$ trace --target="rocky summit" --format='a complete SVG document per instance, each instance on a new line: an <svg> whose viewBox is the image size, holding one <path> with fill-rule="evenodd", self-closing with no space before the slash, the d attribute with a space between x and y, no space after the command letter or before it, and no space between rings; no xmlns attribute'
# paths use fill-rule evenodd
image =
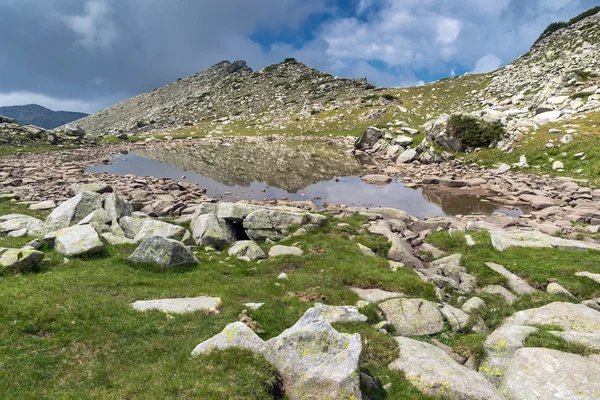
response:
<svg viewBox="0 0 600 400"><path fill-rule="evenodd" d="M471 74L409 88L377 88L363 79L346 79L319 72L292 58L255 72L243 61L224 61L204 71L120 103L62 127L47 130L0 116L0 338L0 398L155 398L335 400L339 399L584 400L600 399L600 120L600 13L589 13L548 29L526 54L507 66L486 74Z"/></svg>

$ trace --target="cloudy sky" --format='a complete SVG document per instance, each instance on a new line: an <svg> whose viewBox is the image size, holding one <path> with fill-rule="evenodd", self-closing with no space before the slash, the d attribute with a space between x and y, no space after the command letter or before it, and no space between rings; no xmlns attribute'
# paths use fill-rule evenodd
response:
<svg viewBox="0 0 600 400"><path fill-rule="evenodd" d="M222 60L245 60L256 70L292 56L315 68L346 77L366 77L374 84L385 86L404 86L469 72L488 72L508 63L525 52L549 23L570 18L596 5L596 0L0 0L0 106L35 103L54 109L93 112L124 99L155 88L204 69Z"/></svg>

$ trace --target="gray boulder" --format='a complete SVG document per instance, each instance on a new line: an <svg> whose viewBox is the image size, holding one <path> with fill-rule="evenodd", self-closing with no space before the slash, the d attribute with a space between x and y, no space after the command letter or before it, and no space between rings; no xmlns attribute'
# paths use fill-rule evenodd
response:
<svg viewBox="0 0 600 400"><path fill-rule="evenodd" d="M402 371L406 379L427 395L449 399L472 400L500 400L504 399L493 385L480 374L459 364L441 349L430 344L402 337L395 338L399 345L399 358L389 365L389 369Z"/></svg>
<svg viewBox="0 0 600 400"><path fill-rule="evenodd" d="M300 256L304 255L302 249L292 246L288 246L276 245L270 248L268 253L269 257L270 257L289 256L287 255L296 256Z"/></svg>
<svg viewBox="0 0 600 400"><path fill-rule="evenodd" d="M135 238L141 230L144 223L147 220L145 219L133 217L125 216L118 221L119 225L123 231L125 236L130 239L135 239Z"/></svg>
<svg viewBox="0 0 600 400"><path fill-rule="evenodd" d="M395 292L391 292L380 289L371 289L351 288L352 291L357 294L360 299L366 301L370 303L377 303L386 300L396 298L404 297L404 293Z"/></svg>
<svg viewBox="0 0 600 400"><path fill-rule="evenodd" d="M44 259L44 253L30 249L22 249L0 248L0 274L4 272L5 270L10 269L17 273L26 272L30 270Z"/></svg>
<svg viewBox="0 0 600 400"><path fill-rule="evenodd" d="M368 127L358 140L355 145L355 149L360 150L367 150L372 148L379 140L383 138L384 132L378 128L372 127Z"/></svg>
<svg viewBox="0 0 600 400"><path fill-rule="evenodd" d="M555 237L536 231L524 231L516 230L512 231L496 230L491 232L491 238L493 247L501 252L510 247L552 248L557 248L563 250L577 250L581 251L592 250L600 251L600 245L598 244L575 240L571 240Z"/></svg>
<svg viewBox="0 0 600 400"><path fill-rule="evenodd" d="M186 236L187 230L181 226L170 224L165 222L149 219L144 221L139 231L134 240L139 243L148 238L158 236L179 241L183 241Z"/></svg>
<svg viewBox="0 0 600 400"><path fill-rule="evenodd" d="M137 301L132 303L132 307L136 310L140 311L159 310L167 313L182 314L190 313L198 311L204 311L213 314L219 314L218 310L221 305L221 298L200 296L202 297L190 298L181 298L167 299L147 300Z"/></svg>
<svg viewBox="0 0 600 400"><path fill-rule="evenodd" d="M257 210L264 209L264 207L259 206L250 204L238 203L218 203L216 209L216 215L218 219L230 221L242 222L248 215Z"/></svg>
<svg viewBox="0 0 600 400"><path fill-rule="evenodd" d="M161 236L153 236L143 240L135 251L128 259L135 263L141 263L152 264L169 267L175 267L187 265L195 265L199 262L189 248L179 241Z"/></svg>
<svg viewBox="0 0 600 400"><path fill-rule="evenodd" d="M486 294L497 295L503 297L505 301L509 304L513 304L514 302L518 300L518 297L502 286L498 285L491 285L484 287L481 291Z"/></svg>
<svg viewBox="0 0 600 400"><path fill-rule="evenodd" d="M3 219L0 219L0 233L9 234L12 232L25 230L28 231L37 229L41 228L45 225L43 221L37 219L30 216L17 214L5 215Z"/></svg>
<svg viewBox="0 0 600 400"><path fill-rule="evenodd" d="M315 303L314 307L319 313L322 317L326 319L329 323L344 322L366 322L368 318L364 315L358 311L357 307L351 306L332 306L326 305L319 303Z"/></svg>
<svg viewBox="0 0 600 400"><path fill-rule="evenodd" d="M600 312L594 310L582 304L575 304L563 302L556 302L537 308L521 311L508 318L504 323L505 326L514 325L546 325L557 326L565 331L584 332L600 332Z"/></svg>
<svg viewBox="0 0 600 400"><path fill-rule="evenodd" d="M431 262L426 268L418 269L418 271L424 275L435 285L442 288L449 286L456 290L466 293L472 292L475 288L476 284L476 278L468 273L466 269L461 264L462 255L458 254L456 254Z"/></svg>
<svg viewBox="0 0 600 400"><path fill-rule="evenodd" d="M228 254L230 256L234 256L240 259L251 261L263 259L268 258L264 252L256 242L248 240L249 241L241 241L235 242L233 246L229 249Z"/></svg>
<svg viewBox="0 0 600 400"><path fill-rule="evenodd" d="M92 192L101 194L106 193L112 192L114 190L109 185L103 182L97 182L99 183L80 184L69 186L67 189L67 193L71 196L76 196L83 192Z"/></svg>
<svg viewBox="0 0 600 400"><path fill-rule="evenodd" d="M130 204L126 202L116 195L116 194L112 193L107 195L104 201L104 208L108 214L111 220L119 220L123 217L128 217L132 215L133 210Z"/></svg>
<svg viewBox="0 0 600 400"><path fill-rule="evenodd" d="M507 279L507 284L510 289L515 293L520 295L529 294L537 292L537 290L532 287L523 279L514 274L509 271L503 266L495 263L487 262L485 265L499 274L503 276Z"/></svg>
<svg viewBox="0 0 600 400"><path fill-rule="evenodd" d="M192 220L191 227L194 239L195 239L199 246L211 246L218 249L222 249L235 242L235 235L230 225L225 221L219 220L215 214L210 213L206 214L203 214Z"/></svg>
<svg viewBox="0 0 600 400"><path fill-rule="evenodd" d="M102 198L100 194L87 191L85 191L78 194L74 197L68 200L52 211L52 213L46 218L46 224L53 227L55 229L60 229L69 227L75 225L95 210L102 208Z"/></svg>
<svg viewBox="0 0 600 400"><path fill-rule="evenodd" d="M470 316L463 311L450 305L446 304L440 311L444 317L448 322L452 328L453 331L458 332L463 332L467 326L469 322Z"/></svg>
<svg viewBox="0 0 600 400"><path fill-rule="evenodd" d="M44 239L54 243L54 248L57 252L65 255L68 257L97 253L103 250L104 246L95 229L89 225L77 225L49 233Z"/></svg>
<svg viewBox="0 0 600 400"><path fill-rule="evenodd" d="M386 301L378 306L382 312L385 320L391 323L398 335L403 336L412 336L431 335L441 332L444 328L444 318L440 312L437 304L421 299L404 299L400 298Z"/></svg>

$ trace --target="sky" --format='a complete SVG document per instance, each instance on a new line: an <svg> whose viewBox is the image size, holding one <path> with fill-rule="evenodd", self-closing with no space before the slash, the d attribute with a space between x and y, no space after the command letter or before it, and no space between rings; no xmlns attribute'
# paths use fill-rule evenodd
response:
<svg viewBox="0 0 600 400"><path fill-rule="evenodd" d="M509 63L527 51L546 26L553 22L565 20L599 4L598 0L0 0L0 106L36 103L55 110L95 112L119 101L153 89L205 69L223 60L246 60L250 67L257 70L292 57L312 67L341 77L366 78L377 86L409 86L467 73L481 73L491 71Z"/></svg>

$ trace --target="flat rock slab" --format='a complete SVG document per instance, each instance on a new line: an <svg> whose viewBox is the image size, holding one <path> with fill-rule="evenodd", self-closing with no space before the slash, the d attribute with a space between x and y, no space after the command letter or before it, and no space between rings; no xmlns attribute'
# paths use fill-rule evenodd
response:
<svg viewBox="0 0 600 400"><path fill-rule="evenodd" d="M421 299L393 299L380 304L378 308L382 311L385 320L389 321L399 336L414 336L431 335L441 332L444 328L444 319L436 303L431 302Z"/></svg>
<svg viewBox="0 0 600 400"><path fill-rule="evenodd" d="M48 201L44 201L37 203L29 205L29 209L34 210L48 210L53 209L56 207L56 203L52 200L46 200Z"/></svg>
<svg viewBox="0 0 600 400"><path fill-rule="evenodd" d="M273 257L286 256L290 255L293 256L302 256L303 252L301 248L291 246L275 245L270 249L268 253L269 257Z"/></svg>
<svg viewBox="0 0 600 400"><path fill-rule="evenodd" d="M556 302L541 307L522 311L516 313L505 321L503 325L548 325L557 326L561 328L565 331L596 333L600 332L600 312L594 310L582 304L575 304L563 302Z"/></svg>
<svg viewBox="0 0 600 400"><path fill-rule="evenodd" d="M386 300L396 298L404 297L404 293L395 292L391 292L380 289L371 289L351 288L352 291L357 294L360 299L366 301L370 303L377 303Z"/></svg>
<svg viewBox="0 0 600 400"><path fill-rule="evenodd" d="M319 303L315 303L314 307L320 314L324 318L330 323L341 322L366 322L368 318L365 315L361 314L355 306L332 306L326 305Z"/></svg>
<svg viewBox="0 0 600 400"><path fill-rule="evenodd" d="M600 245L581 241L564 239L555 237L536 231L524 231L516 230L512 231L495 230L491 232L492 245L499 251L503 251L511 247L544 248L555 248L563 250L575 250L582 251L593 250L600 251Z"/></svg>
<svg viewBox="0 0 600 400"><path fill-rule="evenodd" d="M506 398L513 400L534 400L567 399L590 400L600 398L600 356L583 357L578 355L566 353L555 350L540 348L524 348L517 351L508 365L500 390Z"/></svg>
<svg viewBox="0 0 600 400"><path fill-rule="evenodd" d="M510 289L514 292L520 295L529 294L537 292L537 290L532 287L523 279L514 274L509 271L503 266L495 263L488 262L484 264L494 271L503 276L507 279L507 283Z"/></svg>
<svg viewBox="0 0 600 400"><path fill-rule="evenodd" d="M169 313L184 314L199 311L206 311L212 314L218 314L218 310L221 304L221 299L217 297L210 297L200 296L202 297L190 298L185 298L163 299L137 301L131 304L135 310L141 311L158 310Z"/></svg>
<svg viewBox="0 0 600 400"><path fill-rule="evenodd" d="M538 209L542 209L554 206L563 206L567 204L563 200L540 196L525 194L520 196L520 199L524 201L529 203L533 208Z"/></svg>
<svg viewBox="0 0 600 400"><path fill-rule="evenodd" d="M493 385L480 374L459 364L441 349L430 344L402 337L395 338L399 345L399 358L389 365L390 370L401 370L405 375L406 379L427 395L449 399L474 400L500 400L504 399Z"/></svg>
<svg viewBox="0 0 600 400"><path fill-rule="evenodd" d="M367 183L374 184L380 186L385 185L391 182L392 178L386 175L366 175L361 178L361 179Z"/></svg>

